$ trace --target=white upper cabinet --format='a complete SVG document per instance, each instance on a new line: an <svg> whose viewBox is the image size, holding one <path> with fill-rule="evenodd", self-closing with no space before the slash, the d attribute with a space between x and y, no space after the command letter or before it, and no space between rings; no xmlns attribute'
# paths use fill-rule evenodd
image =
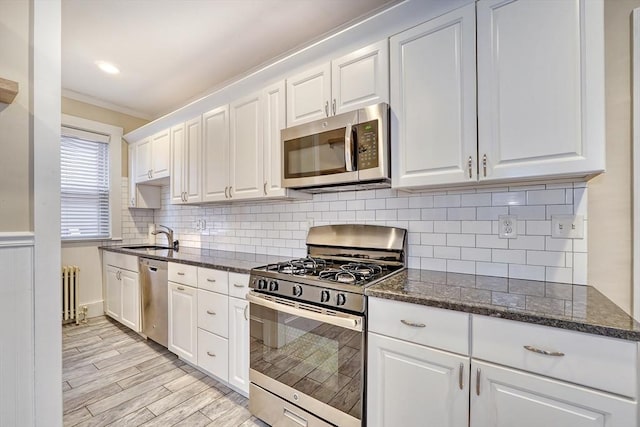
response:
<svg viewBox="0 0 640 427"><path fill-rule="evenodd" d="M170 152L170 128L159 132L148 138L136 143L135 167L136 173L136 182L145 182L168 177L170 173L170 161L171 157Z"/></svg>
<svg viewBox="0 0 640 427"><path fill-rule="evenodd" d="M329 116L329 106L331 95L331 79L330 75L331 71L330 63L326 63L287 78L287 125L290 127Z"/></svg>
<svg viewBox="0 0 640 427"><path fill-rule="evenodd" d="M136 177L136 145L131 143L128 147L128 181L129 187L128 208L142 208L159 209L161 206L161 187L152 185L142 184L137 184Z"/></svg>
<svg viewBox="0 0 640 427"><path fill-rule="evenodd" d="M264 191L264 196L281 196L285 194L285 190L281 186L282 167L281 130L286 127L285 118L286 111L285 104L285 85L284 81L280 81L266 88L262 92L263 129L264 135L263 145Z"/></svg>
<svg viewBox="0 0 640 427"><path fill-rule="evenodd" d="M209 202L225 200L228 198L229 178L229 107L226 105L210 111L204 114L202 120L203 131L202 142L202 168L203 172L202 177L203 181L202 202Z"/></svg>
<svg viewBox="0 0 640 427"><path fill-rule="evenodd" d="M202 117L197 117L185 123L175 126L171 130L171 173L170 186L171 204L179 204L191 202L199 202L201 199L201 161Z"/></svg>
<svg viewBox="0 0 640 427"><path fill-rule="evenodd" d="M378 43L365 47L328 63L325 63L287 78L287 127L294 126L379 102L388 102L389 96L389 88L388 69L389 65L387 39Z"/></svg>
<svg viewBox="0 0 640 427"><path fill-rule="evenodd" d="M230 161L230 185L228 193L230 199L258 198L264 193L263 178L263 123L262 119L260 93L256 93L234 102L230 106L230 141L229 145Z"/></svg>
<svg viewBox="0 0 640 427"><path fill-rule="evenodd" d="M446 14L395 36L390 39L391 51L391 106L392 182L394 187L412 187L476 181L476 98L475 5L471 4Z"/></svg>
<svg viewBox="0 0 640 427"><path fill-rule="evenodd" d="M389 102L389 49L387 39L365 47L331 62L331 90L333 97L331 101L332 114L338 114L381 102Z"/></svg>
<svg viewBox="0 0 640 427"><path fill-rule="evenodd" d="M478 143L480 180L549 176L584 176L603 171L605 167L604 118L604 59L603 2L580 0L548 1L529 0L482 0L477 3L478 47Z"/></svg>

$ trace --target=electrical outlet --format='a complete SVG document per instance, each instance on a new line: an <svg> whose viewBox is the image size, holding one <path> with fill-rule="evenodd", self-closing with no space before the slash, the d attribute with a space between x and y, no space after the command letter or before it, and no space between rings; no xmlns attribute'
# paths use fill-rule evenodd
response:
<svg viewBox="0 0 640 427"><path fill-rule="evenodd" d="M552 238L573 238L580 239L584 238L584 217L581 215L552 215Z"/></svg>
<svg viewBox="0 0 640 427"><path fill-rule="evenodd" d="M501 215L498 217L499 227L499 237L505 239L510 239L517 238L518 235L517 230L517 217L514 215Z"/></svg>

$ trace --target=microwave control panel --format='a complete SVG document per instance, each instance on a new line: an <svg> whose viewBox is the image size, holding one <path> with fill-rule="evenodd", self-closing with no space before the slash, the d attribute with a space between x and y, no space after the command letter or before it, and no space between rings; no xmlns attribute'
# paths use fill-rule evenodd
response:
<svg viewBox="0 0 640 427"><path fill-rule="evenodd" d="M356 125L357 143L357 169L361 170L378 167L379 162L378 155L378 120L374 120Z"/></svg>

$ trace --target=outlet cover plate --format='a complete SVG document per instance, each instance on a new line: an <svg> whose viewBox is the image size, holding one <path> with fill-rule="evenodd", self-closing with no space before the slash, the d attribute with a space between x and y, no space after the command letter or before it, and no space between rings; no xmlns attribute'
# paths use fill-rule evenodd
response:
<svg viewBox="0 0 640 427"><path fill-rule="evenodd" d="M500 215L498 218L499 238L506 239L513 239L518 237L517 229L517 217L514 215Z"/></svg>

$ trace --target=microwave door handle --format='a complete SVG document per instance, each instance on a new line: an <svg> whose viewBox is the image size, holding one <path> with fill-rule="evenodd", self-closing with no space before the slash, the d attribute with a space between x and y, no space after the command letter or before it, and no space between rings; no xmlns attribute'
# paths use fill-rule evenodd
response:
<svg viewBox="0 0 640 427"><path fill-rule="evenodd" d="M352 142L352 124L350 123L346 125L345 136L345 157L346 171L354 171L353 145Z"/></svg>

